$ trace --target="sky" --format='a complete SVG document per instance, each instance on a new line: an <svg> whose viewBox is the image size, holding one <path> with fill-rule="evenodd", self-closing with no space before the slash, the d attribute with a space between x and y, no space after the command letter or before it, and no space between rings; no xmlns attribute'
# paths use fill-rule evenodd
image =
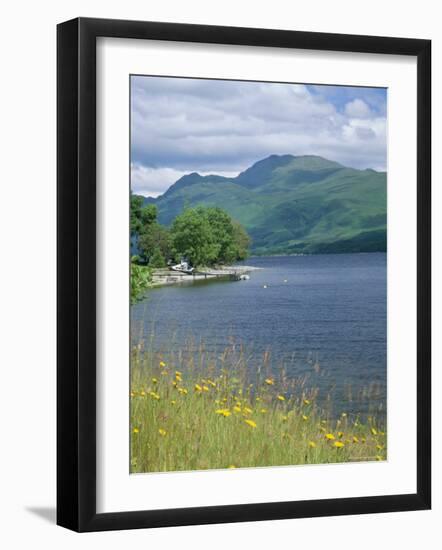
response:
<svg viewBox="0 0 442 550"><path fill-rule="evenodd" d="M144 76L131 76L131 188L134 193L155 197L165 192L176 180L188 173L215 174L233 177L256 162L272 154L318 155L354 168L386 171L387 153L387 89L373 88L197 79Z"/></svg>

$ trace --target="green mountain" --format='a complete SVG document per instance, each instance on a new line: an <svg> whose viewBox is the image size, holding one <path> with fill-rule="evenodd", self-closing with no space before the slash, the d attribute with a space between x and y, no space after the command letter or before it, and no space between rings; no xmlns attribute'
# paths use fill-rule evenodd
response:
<svg viewBox="0 0 442 550"><path fill-rule="evenodd" d="M233 179L215 175L202 176L197 173L192 173L181 178L162 195L155 199L147 198L146 202L157 204L160 223L168 225L186 206L203 205L219 206L244 225L252 239L252 252L257 254L350 252L386 251L386 173L369 169L357 170L317 156L273 155L258 162Z"/></svg>

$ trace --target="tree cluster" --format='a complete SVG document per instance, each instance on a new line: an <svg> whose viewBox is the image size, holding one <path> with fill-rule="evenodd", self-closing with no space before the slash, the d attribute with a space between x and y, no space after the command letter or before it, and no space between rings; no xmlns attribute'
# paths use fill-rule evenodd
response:
<svg viewBox="0 0 442 550"><path fill-rule="evenodd" d="M169 260L178 262L185 257L194 267L218 264L228 264L247 258L250 239L244 228L220 208L201 206L186 209L176 217L169 229L158 223L156 205L149 204L143 207L143 197L131 196L131 234L132 244L136 249L142 262L153 268L164 267Z"/></svg>
<svg viewBox="0 0 442 550"><path fill-rule="evenodd" d="M183 213L176 217L171 228L171 235L173 248L177 256L184 256L195 266L221 264L229 264L247 257L250 240L246 232L238 222L234 222L226 212L217 207L208 207L198 206L198 207L186 209Z"/></svg>

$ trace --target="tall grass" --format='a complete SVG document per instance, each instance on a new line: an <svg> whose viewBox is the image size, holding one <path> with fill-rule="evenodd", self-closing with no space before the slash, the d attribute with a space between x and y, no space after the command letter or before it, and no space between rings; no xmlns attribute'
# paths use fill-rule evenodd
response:
<svg viewBox="0 0 442 550"><path fill-rule="evenodd" d="M318 389L306 387L306 378L288 379L282 370L276 375L270 373L268 357L264 354L261 368L252 374L247 367L247 356L234 346L227 346L221 354L208 353L200 346L167 357L136 347L132 355L131 386L131 469L132 473L331 463L357 461L385 460L387 452L385 427L373 416L361 417L345 411L333 415L318 404Z"/></svg>

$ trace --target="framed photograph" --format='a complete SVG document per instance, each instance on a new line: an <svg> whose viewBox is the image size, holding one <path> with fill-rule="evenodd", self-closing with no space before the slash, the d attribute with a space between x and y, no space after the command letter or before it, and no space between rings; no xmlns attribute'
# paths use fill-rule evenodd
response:
<svg viewBox="0 0 442 550"><path fill-rule="evenodd" d="M58 426L57 523L77 532L428 509L431 505L430 462L430 141L431 133L430 40L80 18L58 25Z"/></svg>

